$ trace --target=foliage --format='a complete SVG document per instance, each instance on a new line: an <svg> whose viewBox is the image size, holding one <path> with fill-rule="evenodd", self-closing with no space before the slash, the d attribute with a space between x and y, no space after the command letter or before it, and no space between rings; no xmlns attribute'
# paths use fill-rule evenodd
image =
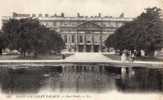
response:
<svg viewBox="0 0 163 100"><path fill-rule="evenodd" d="M0 54L2 54L2 50L5 49L6 45L5 37L4 33L0 31Z"/></svg>
<svg viewBox="0 0 163 100"><path fill-rule="evenodd" d="M57 52L62 50L64 46L64 43L60 35L53 30L51 30L40 24L39 20L30 18L26 18L22 19L11 19L6 23L3 25L2 29L5 34L8 47L8 48L13 49L15 49L22 53L25 56L27 54L33 53L36 57L38 54L42 54L51 52L52 50L57 51Z"/></svg>
<svg viewBox="0 0 163 100"><path fill-rule="evenodd" d="M139 16L132 21L125 24L123 26L116 30L114 34L113 33L110 37L109 36L105 42L105 44L108 48L111 47L112 47L119 50L123 50L125 49L132 50L136 49L134 50L140 51L141 49L146 51L147 55L153 54L154 51L162 48L163 38L163 23L160 14L160 9L156 7L152 7L154 8L147 8L145 12L144 12Z"/></svg>

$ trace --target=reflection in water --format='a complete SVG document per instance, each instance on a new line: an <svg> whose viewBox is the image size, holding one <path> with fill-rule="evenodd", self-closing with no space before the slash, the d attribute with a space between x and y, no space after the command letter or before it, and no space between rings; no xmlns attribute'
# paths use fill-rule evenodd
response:
<svg viewBox="0 0 163 100"><path fill-rule="evenodd" d="M149 92L154 92L154 91L156 92L163 91L163 69L156 69L140 68L135 68L135 74L132 78L128 78L128 79L121 81L123 80L118 80L117 82L117 86L118 86L120 90L127 91L134 91Z"/></svg>
<svg viewBox="0 0 163 100"><path fill-rule="evenodd" d="M4 92L11 93L20 92L18 93L25 92L38 92L38 89L42 86L42 82L44 79L45 78L41 76L41 73L43 72L39 72L35 70L28 71L22 70L24 69L20 70L4 69L5 70L1 72L0 75L1 77L0 78L2 91Z"/></svg>
<svg viewBox="0 0 163 100"><path fill-rule="evenodd" d="M103 71L87 70L82 71L78 70L73 70L63 71L62 67L58 66L59 67L52 67L48 66L44 68L43 68L19 69L1 68L0 71L0 85L2 92L7 93L37 93L46 89L47 89L54 92L104 92L113 90L128 91L145 91L143 92L152 91L162 91L163 89L163 70L161 69L155 69L139 68L135 68L133 69L135 73L134 76L123 79L120 77L119 68L115 69L117 70L112 70L115 68L110 68L106 67Z"/></svg>
<svg viewBox="0 0 163 100"><path fill-rule="evenodd" d="M100 92L110 89L110 90L115 88L114 85L114 80L110 77L105 74L92 72L66 72L68 73L63 73L58 75L54 75L50 77L45 81L48 88L61 92L70 92L68 91L72 92L74 91L77 92Z"/></svg>

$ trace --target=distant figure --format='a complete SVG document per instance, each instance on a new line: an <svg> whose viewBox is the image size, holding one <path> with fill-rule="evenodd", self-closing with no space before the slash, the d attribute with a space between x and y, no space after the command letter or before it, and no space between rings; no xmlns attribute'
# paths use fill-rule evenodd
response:
<svg viewBox="0 0 163 100"><path fill-rule="evenodd" d="M131 55L131 61L132 63L135 59L135 54L133 52Z"/></svg>
<svg viewBox="0 0 163 100"><path fill-rule="evenodd" d="M65 59L65 55L63 53L62 55L62 59Z"/></svg>
<svg viewBox="0 0 163 100"><path fill-rule="evenodd" d="M121 61L124 62L126 62L127 58L126 53L122 53L121 57Z"/></svg>
<svg viewBox="0 0 163 100"><path fill-rule="evenodd" d="M154 55L155 57L158 56L159 52L158 51L154 51Z"/></svg>
<svg viewBox="0 0 163 100"><path fill-rule="evenodd" d="M143 50L139 51L141 52L141 56L145 56L145 51Z"/></svg>

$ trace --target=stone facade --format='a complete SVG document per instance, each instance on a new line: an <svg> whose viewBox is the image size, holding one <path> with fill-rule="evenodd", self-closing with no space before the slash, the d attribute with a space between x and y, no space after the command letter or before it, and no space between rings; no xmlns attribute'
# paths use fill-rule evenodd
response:
<svg viewBox="0 0 163 100"><path fill-rule="evenodd" d="M63 12L61 15L56 15L51 16L47 14L41 14L37 15L33 14L23 14L13 13L13 15L8 17L3 17L1 21L5 23L9 18L17 18L17 19L30 17L37 18L40 20L40 23L53 30L55 30L61 35L65 42L66 46L66 51L71 52L97 52L106 51L106 49L104 45L104 41L106 40L108 36L114 33L114 31L125 23L134 19L132 18L123 17L125 16L122 13L119 17L105 16L101 16L100 12L98 15L99 16L90 16L92 17L84 16L80 16L79 12L76 17L65 17Z"/></svg>

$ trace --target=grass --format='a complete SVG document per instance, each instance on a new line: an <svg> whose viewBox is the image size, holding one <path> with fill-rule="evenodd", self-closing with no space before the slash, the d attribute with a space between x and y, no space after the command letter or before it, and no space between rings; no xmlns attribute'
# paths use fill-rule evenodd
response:
<svg viewBox="0 0 163 100"><path fill-rule="evenodd" d="M121 60L120 56L115 54L104 54L104 56L108 57L113 60Z"/></svg>
<svg viewBox="0 0 163 100"><path fill-rule="evenodd" d="M28 56L24 57L20 55L2 55L0 56L0 60L57 60L62 59L62 55L61 54L59 55L39 55L38 57ZM72 54L66 54L65 57L67 57L71 55Z"/></svg>
<svg viewBox="0 0 163 100"><path fill-rule="evenodd" d="M137 57L136 60L147 61L163 61L163 59L158 58L154 57Z"/></svg>
<svg viewBox="0 0 163 100"><path fill-rule="evenodd" d="M136 60L141 61L163 61L163 59L154 57L136 57ZM119 60L120 62L121 58L119 55L115 54L105 54L104 56L108 57L113 60Z"/></svg>

